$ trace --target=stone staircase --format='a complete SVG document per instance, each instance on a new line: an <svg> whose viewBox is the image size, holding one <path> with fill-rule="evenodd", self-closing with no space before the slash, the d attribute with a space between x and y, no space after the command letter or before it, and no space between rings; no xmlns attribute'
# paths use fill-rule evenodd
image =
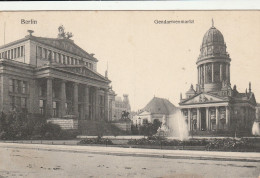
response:
<svg viewBox="0 0 260 178"><path fill-rule="evenodd" d="M104 136L102 135L113 136L122 135L126 135L126 132L121 130L112 124L108 122L103 121L99 121L83 120L79 120L78 127L79 125L79 130L81 135L94 136L99 136L97 135Z"/></svg>

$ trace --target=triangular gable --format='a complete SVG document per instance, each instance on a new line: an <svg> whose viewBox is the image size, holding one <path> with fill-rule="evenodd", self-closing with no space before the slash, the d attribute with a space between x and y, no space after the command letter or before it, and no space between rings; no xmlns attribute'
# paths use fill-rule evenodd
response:
<svg viewBox="0 0 260 178"><path fill-rule="evenodd" d="M150 115L151 113L147 111L144 111L140 113L139 112L138 116Z"/></svg>
<svg viewBox="0 0 260 178"><path fill-rule="evenodd" d="M111 81L109 80L103 76L98 73L93 71L89 69L85 66L80 66L82 65L78 66L73 65L71 66L55 66L55 68L63 69L64 70L78 74L89 77L99 80L101 80L109 82Z"/></svg>
<svg viewBox="0 0 260 178"><path fill-rule="evenodd" d="M97 59L96 59L89 54L84 50L78 46L68 39L57 39L49 38L37 37L33 37L32 39L38 42L43 43L45 44L53 47L64 51L67 52L84 57L91 60L97 61Z"/></svg>
<svg viewBox="0 0 260 178"><path fill-rule="evenodd" d="M218 96L215 96L212 94L205 93L201 93L193 97L187 99L181 102L180 104L191 104L202 103L217 102L225 101L225 99Z"/></svg>

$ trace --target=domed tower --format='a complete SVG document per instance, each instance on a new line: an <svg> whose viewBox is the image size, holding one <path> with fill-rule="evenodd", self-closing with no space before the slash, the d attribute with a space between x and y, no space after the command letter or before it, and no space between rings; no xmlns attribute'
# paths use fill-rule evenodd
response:
<svg viewBox="0 0 260 178"><path fill-rule="evenodd" d="M204 35L202 44L200 48L200 54L196 63L198 72L198 83L200 91L206 92L217 93L220 91L223 86L230 86L230 62L231 60L226 50L226 44L224 38L222 34L219 30L214 27L214 23L212 19L212 26Z"/></svg>

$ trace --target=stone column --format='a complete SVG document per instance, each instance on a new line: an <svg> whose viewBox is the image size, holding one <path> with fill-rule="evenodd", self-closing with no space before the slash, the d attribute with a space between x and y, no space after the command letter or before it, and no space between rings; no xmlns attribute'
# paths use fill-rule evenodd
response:
<svg viewBox="0 0 260 178"><path fill-rule="evenodd" d="M229 116L229 108L230 107L226 106L226 126L228 130L229 126L229 119L230 121ZM237 119L237 118L236 117L236 119Z"/></svg>
<svg viewBox="0 0 260 178"><path fill-rule="evenodd" d="M203 82L205 85L206 81L206 66L207 65L203 64L203 69L204 75Z"/></svg>
<svg viewBox="0 0 260 178"><path fill-rule="evenodd" d="M201 126L200 128L200 121L201 123L200 118L200 111L198 107L197 109L197 130L200 130Z"/></svg>
<svg viewBox="0 0 260 178"><path fill-rule="evenodd" d="M105 120L109 121L107 120L109 120L108 113L109 108L107 107L109 107L108 100L108 89L105 89L104 96L104 110L105 114L104 112Z"/></svg>
<svg viewBox="0 0 260 178"><path fill-rule="evenodd" d="M230 65L226 64L226 80L229 81L229 66Z"/></svg>
<svg viewBox="0 0 260 178"><path fill-rule="evenodd" d="M53 108L53 97L52 99L53 93L52 95L53 89L52 91L53 78L49 77L47 79L47 94L46 109L46 116L48 117L52 117L53 115L53 110L52 112Z"/></svg>
<svg viewBox="0 0 260 178"><path fill-rule="evenodd" d="M60 116L65 116L66 114L66 110L65 106L66 100L66 82L67 81L63 80L61 82L61 93L60 98L61 96L60 100L61 98L60 112Z"/></svg>
<svg viewBox="0 0 260 178"><path fill-rule="evenodd" d="M220 81L221 83L223 79L222 74L222 62L220 65Z"/></svg>
<svg viewBox="0 0 260 178"><path fill-rule="evenodd" d="M78 109L78 83L74 83L73 86L73 111L74 115L78 117L79 116Z"/></svg>
<svg viewBox="0 0 260 178"><path fill-rule="evenodd" d="M220 129L219 128L219 107L216 107L216 117L215 115L216 119L216 130Z"/></svg>
<svg viewBox="0 0 260 178"><path fill-rule="evenodd" d="M95 105L96 99L95 95L96 91L95 87L92 87L91 97L92 101L91 106L91 120L95 120L96 118L96 109Z"/></svg>
<svg viewBox="0 0 260 178"><path fill-rule="evenodd" d="M214 63L212 63L212 83L214 83Z"/></svg>
<svg viewBox="0 0 260 178"><path fill-rule="evenodd" d="M84 112L85 116L84 117L85 119L89 119L90 115L89 117L89 87L87 84L84 89L85 89L84 105Z"/></svg>
<svg viewBox="0 0 260 178"><path fill-rule="evenodd" d="M96 117L96 120L100 120L99 107L99 97L98 99L99 95L99 89L100 88L96 87L95 98L95 103L96 113L95 113L96 115L95 119Z"/></svg>
<svg viewBox="0 0 260 178"><path fill-rule="evenodd" d="M209 130L209 108L207 106L206 111L206 129Z"/></svg>
<svg viewBox="0 0 260 178"><path fill-rule="evenodd" d="M188 108L188 129L190 132L191 128L191 110L192 109Z"/></svg>

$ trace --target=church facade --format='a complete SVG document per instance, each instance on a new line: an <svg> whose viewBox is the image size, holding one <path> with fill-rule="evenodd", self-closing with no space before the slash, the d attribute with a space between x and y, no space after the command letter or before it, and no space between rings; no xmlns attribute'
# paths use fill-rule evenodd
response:
<svg viewBox="0 0 260 178"><path fill-rule="evenodd" d="M180 101L179 105L182 112L185 117L190 131L243 131L250 132L256 115L256 100L251 88L251 84L249 81L249 88L245 90L245 93L238 92L236 86L231 87L230 74L230 70L231 58L227 51L227 47L221 32L213 26L205 33L200 50L200 54L196 62L197 68L198 82L195 88L192 84L189 90L185 93L185 97L180 96Z"/></svg>
<svg viewBox="0 0 260 178"><path fill-rule="evenodd" d="M59 34L57 38L53 38L37 37L33 35L33 31L28 30L29 34L24 38L4 45L0 47L0 100L0 111L7 112L14 110L24 110L33 114L40 114L48 118L61 118L65 116L72 115L81 120L111 120L112 114L110 114L112 107L108 105L114 100L115 94L109 87L110 81L107 76L103 76L97 72L97 64L98 60L94 57L94 54L90 54L78 46L70 39L73 34L64 32L62 25L59 29Z"/></svg>

